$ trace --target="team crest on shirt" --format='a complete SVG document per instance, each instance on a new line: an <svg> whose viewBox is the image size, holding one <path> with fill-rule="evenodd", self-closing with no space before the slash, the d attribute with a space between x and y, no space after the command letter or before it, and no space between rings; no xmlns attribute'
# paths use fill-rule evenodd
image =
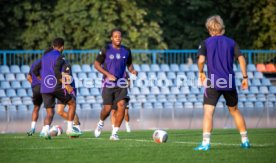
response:
<svg viewBox="0 0 276 163"><path fill-rule="evenodd" d="M116 56L117 59L120 59L121 57L120 53L117 53Z"/></svg>
<svg viewBox="0 0 276 163"><path fill-rule="evenodd" d="M111 60L114 59L114 55L112 54L110 54L109 57Z"/></svg>

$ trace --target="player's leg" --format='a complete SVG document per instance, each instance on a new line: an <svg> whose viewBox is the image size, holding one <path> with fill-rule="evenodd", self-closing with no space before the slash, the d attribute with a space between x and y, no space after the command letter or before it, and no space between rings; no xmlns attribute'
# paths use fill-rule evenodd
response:
<svg viewBox="0 0 276 163"><path fill-rule="evenodd" d="M238 130L239 130L241 137L241 143L242 141L241 147L246 148L250 148L250 145L249 140L247 136L247 132L246 125L244 118L242 114L239 110L237 105L238 103L238 96L236 90L234 91L229 91L224 93L224 97L226 101L226 106L227 104L230 113L233 118Z"/></svg>
<svg viewBox="0 0 276 163"><path fill-rule="evenodd" d="M57 108L57 112L63 119L68 120L68 112L65 112L64 110L66 105L64 104L59 100L58 99L57 105L58 103ZM80 123L79 118L76 112L75 114L73 123L74 127L78 128L79 131L81 131L80 128Z"/></svg>
<svg viewBox="0 0 276 163"><path fill-rule="evenodd" d="M43 102L44 102L44 106L46 109L46 116L44 120L44 125L40 134L40 136L46 138L46 139L50 139L51 138L49 132L50 126L52 122L54 114L55 100L55 98L53 94L51 93L47 93L49 94L42 94Z"/></svg>
<svg viewBox="0 0 276 163"><path fill-rule="evenodd" d="M125 117L124 115L126 129L127 132L131 132L131 130L129 122L130 119L129 114L129 108L130 107L126 106L125 111Z"/></svg>
<svg viewBox="0 0 276 163"><path fill-rule="evenodd" d="M203 137L202 142L199 146L194 149L197 150L209 150L210 148L211 133L213 128L213 116L215 109L216 103L217 105L218 100L221 95L221 93L213 88L207 88L206 90L205 88L204 99L204 106L203 125Z"/></svg>
<svg viewBox="0 0 276 163"><path fill-rule="evenodd" d="M111 111L111 119L112 129L113 129L115 125L116 111L117 110L113 109Z"/></svg>

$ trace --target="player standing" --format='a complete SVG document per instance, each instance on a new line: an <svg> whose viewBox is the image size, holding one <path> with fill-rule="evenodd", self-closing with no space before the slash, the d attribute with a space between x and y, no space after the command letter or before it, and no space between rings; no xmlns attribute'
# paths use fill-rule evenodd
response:
<svg viewBox="0 0 276 163"><path fill-rule="evenodd" d="M233 70L234 58L237 58L240 64L241 69L243 77L241 88L246 90L248 87L248 78L246 70L246 64L244 56L242 55L238 46L236 42L230 38L223 35L225 31L224 23L220 16L215 15L208 18L206 22L206 27L211 37L210 37L203 41L199 47L198 53L199 57L198 61L199 75L201 82L206 81L206 77L203 71L205 60L207 61L208 75L208 79L206 84L205 82L204 105L203 132L203 141L195 150L210 150L210 139L213 126L213 115L215 108L220 96L223 95L225 99L230 113L234 119L236 125L240 133L242 142L241 145L242 148L250 148L250 144L248 139L245 121L242 115L237 106L238 102L238 97L235 82L235 74Z"/></svg>
<svg viewBox="0 0 276 163"><path fill-rule="evenodd" d="M133 74L137 75L137 73L134 69L132 62L132 58L130 49L122 45L121 46L122 36L122 32L118 29L113 29L111 32L111 44L109 44L103 49L99 53L94 64L95 68L104 75L104 80L102 92L103 102L103 109L101 110L100 119L94 132L95 137L100 136L102 129L104 125L104 120L107 118L111 111L113 104L117 105L117 111L115 121L115 126L112 131L112 136L111 134L110 140L119 140L117 133L124 117L125 111L125 104L127 96L127 82L124 78L124 74L127 66L129 72ZM122 78L125 82L126 87L120 87L118 83Z"/></svg>

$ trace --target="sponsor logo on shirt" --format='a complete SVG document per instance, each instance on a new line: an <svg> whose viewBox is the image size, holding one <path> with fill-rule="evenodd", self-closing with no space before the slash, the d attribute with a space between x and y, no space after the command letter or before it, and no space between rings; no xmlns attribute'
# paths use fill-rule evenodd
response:
<svg viewBox="0 0 276 163"><path fill-rule="evenodd" d="M119 60L121 57L120 53L117 53L116 56L117 59Z"/></svg>

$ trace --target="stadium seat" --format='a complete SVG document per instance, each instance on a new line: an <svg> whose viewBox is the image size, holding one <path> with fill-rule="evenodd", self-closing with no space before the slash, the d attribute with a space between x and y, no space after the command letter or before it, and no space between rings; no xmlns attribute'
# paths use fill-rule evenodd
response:
<svg viewBox="0 0 276 163"><path fill-rule="evenodd" d="M88 88L80 88L80 95L85 96L89 96L90 94Z"/></svg>
<svg viewBox="0 0 276 163"><path fill-rule="evenodd" d="M244 106L243 102L239 101L241 102L238 102L238 108L241 109L242 108L243 110Z"/></svg>
<svg viewBox="0 0 276 163"><path fill-rule="evenodd" d="M146 95L150 94L149 88L147 87L145 87L141 89L141 94Z"/></svg>
<svg viewBox="0 0 276 163"><path fill-rule="evenodd" d="M198 101L195 95L193 94L188 94L187 99L187 101L192 102L197 102Z"/></svg>
<svg viewBox="0 0 276 163"><path fill-rule="evenodd" d="M193 64L189 66L189 70L191 71L198 72L198 66L195 64Z"/></svg>
<svg viewBox="0 0 276 163"><path fill-rule="evenodd" d="M190 79L196 79L196 76L194 72L187 72L187 78Z"/></svg>
<svg viewBox="0 0 276 163"><path fill-rule="evenodd" d="M102 105L99 103L95 103L92 105L92 109L102 109Z"/></svg>
<svg viewBox="0 0 276 163"><path fill-rule="evenodd" d="M167 74L167 78L170 79L175 79L176 77L176 76L175 72L168 72Z"/></svg>
<svg viewBox="0 0 276 163"><path fill-rule="evenodd" d="M195 108L203 108L203 103L201 102L195 102L194 105Z"/></svg>
<svg viewBox="0 0 276 163"><path fill-rule="evenodd" d="M257 64L256 67L257 71L261 72L265 72L266 70L266 68L264 64Z"/></svg>
<svg viewBox="0 0 276 163"><path fill-rule="evenodd" d="M272 63L268 64L265 65L266 69L266 72L271 72L272 73L276 72L276 66Z"/></svg>
<svg viewBox="0 0 276 163"><path fill-rule="evenodd" d="M204 96L203 94L199 94L197 95L197 99L199 102L203 102Z"/></svg>
<svg viewBox="0 0 276 163"><path fill-rule="evenodd" d="M86 98L85 102L86 100L86 103L92 104L90 103L96 103L96 101L95 96L86 96L85 100Z"/></svg>
<svg viewBox="0 0 276 163"><path fill-rule="evenodd" d="M224 106L223 102L219 101L216 106L216 108L224 108Z"/></svg>
<svg viewBox="0 0 276 163"><path fill-rule="evenodd" d="M154 72L148 72L147 75L148 73L147 78L150 79L157 79L156 73Z"/></svg>
<svg viewBox="0 0 276 163"><path fill-rule="evenodd" d="M158 72L157 75L157 79L167 79L166 74L165 72Z"/></svg>
<svg viewBox="0 0 276 163"><path fill-rule="evenodd" d="M154 109L163 109L163 105L162 102L154 102L153 106L154 104Z"/></svg>
<svg viewBox="0 0 276 163"><path fill-rule="evenodd" d="M256 101L264 101L262 102L266 101L266 97L262 94L257 94ZM239 98L239 100L240 100L240 99Z"/></svg>
<svg viewBox="0 0 276 163"><path fill-rule="evenodd" d="M11 100L13 105L22 105L22 102L20 97L13 97Z"/></svg>
<svg viewBox="0 0 276 163"><path fill-rule="evenodd" d="M19 105L18 104L17 109L23 111L28 110L28 107L25 105Z"/></svg>
<svg viewBox="0 0 276 163"><path fill-rule="evenodd" d="M31 88L31 84L26 80L22 81L21 85L23 89L24 88Z"/></svg>
<svg viewBox="0 0 276 163"><path fill-rule="evenodd" d="M160 90L161 94L170 94L170 91L168 87L161 87L161 92Z"/></svg>
<svg viewBox="0 0 276 163"><path fill-rule="evenodd" d="M243 94L239 94L238 97L239 101L245 102L246 100L247 102L246 96Z"/></svg>
<svg viewBox="0 0 276 163"><path fill-rule="evenodd" d="M152 94L150 94L146 96L146 100L149 102L156 102L156 96Z"/></svg>
<svg viewBox="0 0 276 163"><path fill-rule="evenodd" d="M7 73L5 77L6 81L14 81L15 79L15 78L14 74L10 73L8 75Z"/></svg>
<svg viewBox="0 0 276 163"><path fill-rule="evenodd" d="M18 81L22 81L26 80L26 78L25 74L21 73L17 73L19 74L16 74L16 80Z"/></svg>
<svg viewBox="0 0 276 163"><path fill-rule="evenodd" d="M87 72L88 73L92 71L90 65L86 64L84 64L80 67L82 68L82 72L86 72L85 73Z"/></svg>
<svg viewBox="0 0 276 163"><path fill-rule="evenodd" d="M177 101L182 102L186 102L187 100L185 95L183 94L178 94L177 97Z"/></svg>
<svg viewBox="0 0 276 163"><path fill-rule="evenodd" d="M79 80L83 79L87 79L87 77L86 73L82 72L79 72L78 74L78 78Z"/></svg>
<svg viewBox="0 0 276 163"><path fill-rule="evenodd" d="M191 92L191 93L195 94L199 94L200 93L198 88L197 87L193 87L193 85L190 90Z"/></svg>
<svg viewBox="0 0 276 163"><path fill-rule="evenodd" d="M260 80L256 78L252 79L252 85L255 86L260 86L261 84Z"/></svg>
<svg viewBox="0 0 276 163"><path fill-rule="evenodd" d="M266 105L265 106L268 108L274 108L274 110L276 106L276 102L274 106L273 102L268 102L264 104Z"/></svg>
<svg viewBox="0 0 276 163"><path fill-rule="evenodd" d="M167 100L170 102L176 102L177 100L175 96L176 95L170 94L168 95L167 96Z"/></svg>
<svg viewBox="0 0 276 163"><path fill-rule="evenodd" d="M10 83L7 81L1 81L1 87L2 89L6 89L11 88Z"/></svg>
<svg viewBox="0 0 276 163"><path fill-rule="evenodd" d="M241 86L241 80L240 79L237 79L235 80L236 86Z"/></svg>
<svg viewBox="0 0 276 163"><path fill-rule="evenodd" d="M145 72L149 72L150 70L150 68L148 64L141 64L141 71Z"/></svg>
<svg viewBox="0 0 276 163"><path fill-rule="evenodd" d="M87 76L87 78L94 80L98 78L97 73L95 72L89 72Z"/></svg>
<svg viewBox="0 0 276 163"><path fill-rule="evenodd" d="M0 112L2 111L6 111L6 107L4 105L0 104ZM0 113L0 114L1 114L2 113Z"/></svg>
<svg viewBox="0 0 276 163"><path fill-rule="evenodd" d="M82 96L78 95L76 98L77 103L81 104L84 103L85 103L85 98Z"/></svg>
<svg viewBox="0 0 276 163"><path fill-rule="evenodd" d="M242 73L239 71L235 73L235 77L238 79L242 79L243 77Z"/></svg>
<svg viewBox="0 0 276 163"><path fill-rule="evenodd" d="M238 71L237 66L236 64L233 64L233 68L234 72Z"/></svg>
<svg viewBox="0 0 276 163"><path fill-rule="evenodd" d="M177 109L182 109L183 107L183 106L182 102L175 102L174 104L174 108Z"/></svg>
<svg viewBox="0 0 276 163"><path fill-rule="evenodd" d="M248 94L249 92L249 90L247 89L242 90L240 87L239 89L236 90L240 92L237 93Z"/></svg>
<svg viewBox="0 0 276 163"><path fill-rule="evenodd" d="M263 108L264 106L263 102L259 101L258 101L256 102L255 103L255 108Z"/></svg>
<svg viewBox="0 0 276 163"><path fill-rule="evenodd" d="M11 84L11 88L18 89L16 88L21 88L21 85L19 81L12 81Z"/></svg>
<svg viewBox="0 0 276 163"><path fill-rule="evenodd" d="M133 64L135 70L139 72L141 71L140 66L137 64Z"/></svg>
<svg viewBox="0 0 276 163"><path fill-rule="evenodd" d="M174 72L178 72L179 70L179 66L176 64L171 64L170 67L170 71Z"/></svg>
<svg viewBox="0 0 276 163"><path fill-rule="evenodd" d="M6 92L7 97L16 97L17 96L15 90L13 89L7 89Z"/></svg>
<svg viewBox="0 0 276 163"><path fill-rule="evenodd" d="M193 107L193 103L191 102L185 102L184 104L184 108L187 109L192 109Z"/></svg>
<svg viewBox="0 0 276 163"><path fill-rule="evenodd" d="M130 92L132 95L136 95L140 94L139 88L135 87L131 88L130 87Z"/></svg>
<svg viewBox="0 0 276 163"><path fill-rule="evenodd" d="M263 73L259 72L254 72L254 78L261 79L263 79L264 78Z"/></svg>
<svg viewBox="0 0 276 163"><path fill-rule="evenodd" d="M253 101L253 102L257 101L256 96L253 94L248 94L247 97L247 101Z"/></svg>
<svg viewBox="0 0 276 163"><path fill-rule="evenodd" d="M72 66L72 71L73 73L77 73L82 72L82 70L80 66L80 65L75 64L73 65Z"/></svg>
<svg viewBox="0 0 276 163"><path fill-rule="evenodd" d="M146 96L144 95L140 95L142 94L138 95L137 96L136 100L139 102L146 102Z"/></svg>
<svg viewBox="0 0 276 163"><path fill-rule="evenodd" d="M103 102L103 99L101 95L97 95L99 96L96 96L96 102L101 103Z"/></svg>
<svg viewBox="0 0 276 163"><path fill-rule="evenodd" d="M10 72L13 73L20 73L21 72L19 66L17 65L11 65L10 68Z"/></svg>
<svg viewBox="0 0 276 163"><path fill-rule="evenodd" d="M167 102L167 100L166 96L162 94L158 94L156 100L157 98L157 102Z"/></svg>
<svg viewBox="0 0 276 163"><path fill-rule="evenodd" d="M157 72L160 71L159 65L157 64L151 64L150 66L150 70L153 72Z"/></svg>
<svg viewBox="0 0 276 163"><path fill-rule="evenodd" d="M256 71L256 68L254 64L248 64L247 67L247 71L254 72Z"/></svg>
<svg viewBox="0 0 276 163"><path fill-rule="evenodd" d="M182 71L187 72L189 71L189 66L186 64L180 64L179 68L181 72Z"/></svg>
<svg viewBox="0 0 276 163"><path fill-rule="evenodd" d="M137 102L133 104L133 109L141 109L142 107L142 103L138 102Z"/></svg>
<svg viewBox="0 0 276 163"><path fill-rule="evenodd" d="M88 103L85 103L81 104L81 109L85 110L89 110L92 109L91 105Z"/></svg>
<svg viewBox="0 0 276 163"><path fill-rule="evenodd" d="M6 97L6 94L4 90L2 89L0 89L0 97Z"/></svg>
<svg viewBox="0 0 276 163"><path fill-rule="evenodd" d="M91 88L90 91L90 95L95 95L93 96L101 95L101 93L99 89L94 87L95 88Z"/></svg>
<svg viewBox="0 0 276 163"><path fill-rule="evenodd" d="M180 89L180 93L183 94L190 94L190 92L189 87L181 87Z"/></svg>
<svg viewBox="0 0 276 163"><path fill-rule="evenodd" d="M28 96L26 90L21 88L22 89L17 89L17 94L19 97L23 97Z"/></svg>
<svg viewBox="0 0 276 163"><path fill-rule="evenodd" d="M9 97L5 97L1 98L1 104L5 106L10 105L11 105L11 101Z"/></svg>
<svg viewBox="0 0 276 163"><path fill-rule="evenodd" d="M4 81L5 79L4 75L0 73L0 81Z"/></svg>
<svg viewBox="0 0 276 163"><path fill-rule="evenodd" d="M251 102L245 102L244 104L244 108L253 109L254 107L253 103Z"/></svg>
<svg viewBox="0 0 276 163"><path fill-rule="evenodd" d="M25 74L29 73L30 69L29 65L22 65L21 68L21 73L25 73Z"/></svg>
<svg viewBox="0 0 276 163"><path fill-rule="evenodd" d="M150 93L153 94L160 94L160 91L158 87L151 87L150 89Z"/></svg>
<svg viewBox="0 0 276 163"><path fill-rule="evenodd" d="M247 72L248 78L249 79L253 79L254 78L253 73L254 72Z"/></svg>
<svg viewBox="0 0 276 163"><path fill-rule="evenodd" d="M272 93L276 94L276 86L270 86L269 88L269 92Z"/></svg>
<svg viewBox="0 0 276 163"><path fill-rule="evenodd" d="M27 91L28 96L32 97L33 95L32 89L30 88L28 88Z"/></svg>
<svg viewBox="0 0 276 163"><path fill-rule="evenodd" d="M28 97L23 97L22 99L22 103L25 105L32 105L33 104L32 99L33 98L26 96Z"/></svg>
<svg viewBox="0 0 276 163"><path fill-rule="evenodd" d="M268 94L269 92L268 88L266 87L268 86L260 86L259 88L259 92L263 94Z"/></svg>
<svg viewBox="0 0 276 163"><path fill-rule="evenodd" d="M272 102L276 102L276 99L275 94L268 94L267 96L267 100Z"/></svg>
<svg viewBox="0 0 276 163"><path fill-rule="evenodd" d="M170 70L169 66L167 65L169 64L161 64L160 69L161 71L165 72L169 72Z"/></svg>
<svg viewBox="0 0 276 163"><path fill-rule="evenodd" d="M10 70L8 66L7 65L3 65L1 66L0 67L0 73L5 74L6 73L10 73Z"/></svg>
<svg viewBox="0 0 276 163"><path fill-rule="evenodd" d="M270 86L271 84L270 80L266 78L263 78L262 81L262 85L266 86Z"/></svg>
<svg viewBox="0 0 276 163"><path fill-rule="evenodd" d="M173 94L179 94L180 92L179 87L171 87L171 89L170 93Z"/></svg>
<svg viewBox="0 0 276 163"><path fill-rule="evenodd" d="M138 78L141 79L147 79L147 76L145 72L139 72L138 74Z"/></svg>
<svg viewBox="0 0 276 163"><path fill-rule="evenodd" d="M164 105L164 109L173 109L174 107L173 103L171 102L165 102Z"/></svg>

